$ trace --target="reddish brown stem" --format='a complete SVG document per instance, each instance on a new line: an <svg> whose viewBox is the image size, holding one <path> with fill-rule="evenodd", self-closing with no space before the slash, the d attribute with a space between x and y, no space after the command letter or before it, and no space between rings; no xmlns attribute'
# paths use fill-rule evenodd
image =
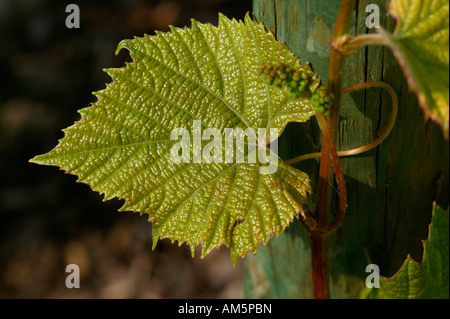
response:
<svg viewBox="0 0 450 319"><path fill-rule="evenodd" d="M317 229L311 232L312 273L315 299L327 299L330 297L328 277L327 240L329 233L337 228L341 224L345 214L346 204L346 192L344 176L340 164L328 125L325 118L322 114L317 114L317 119L323 135L323 149L327 150L325 156L329 156L330 159L329 163L332 163L336 173L339 195L339 204L337 216L333 222L328 227L326 224L326 205L317 205L316 215L317 217ZM318 197L318 201L327 196L326 192L328 189L328 173L321 164L321 169L319 175L319 184L323 185L319 190Z"/></svg>
<svg viewBox="0 0 450 319"><path fill-rule="evenodd" d="M312 256L312 274L314 289L314 298L319 299L330 299L329 291L328 274L327 249L327 235L313 234L311 236L311 250L315 252Z"/></svg>
<svg viewBox="0 0 450 319"><path fill-rule="evenodd" d="M326 218L320 222L318 221L318 231L327 235L333 231L340 226L344 217L347 203L347 198L344 175L341 167L336 149L332 139L331 133L327 124L326 119L322 115L318 115L317 117L319 125L321 129L323 137L323 147L326 147L329 151L328 155L330 156L331 162L334 168L337 184L338 185L339 201L338 211L336 217L330 225L326 227ZM322 176L319 172L319 181L325 182L328 184L327 172L324 172ZM322 192L321 196L325 196ZM326 207L321 205L317 205L322 207ZM324 212L319 211L320 214ZM326 188L328 191L328 187L323 187ZM320 200L319 196L317 200Z"/></svg>
<svg viewBox="0 0 450 319"><path fill-rule="evenodd" d="M338 123L340 110L341 97L343 72L344 72L345 57L337 50L332 47L330 55L328 78L328 89L334 96L334 102L330 112L330 116L328 119L329 123L328 123L333 136L333 140L336 140L337 135L337 131L336 127ZM351 17L356 5L356 0L342 0L335 26L332 42L337 42L338 40L349 32L351 21Z"/></svg>
<svg viewBox="0 0 450 319"><path fill-rule="evenodd" d="M330 116L326 118L319 113L318 120L323 135L322 156L319 174L316 215L319 230L323 230L326 226L327 213L331 200L330 184L332 186L334 174L331 169L332 161L337 174L342 174L340 167L339 160L334 145L337 135L337 125L339 117L342 85L342 78L344 67L345 57L332 48L330 56L328 80L328 90L334 97L334 101L330 111ZM329 298L328 270L327 255L327 234L311 234L311 249L313 264L313 274L314 296L318 297ZM342 0L340 6L332 41L336 41L350 30L351 16L355 8L356 0ZM340 211L345 212L345 185L342 177L337 179L340 195L340 200L338 216Z"/></svg>

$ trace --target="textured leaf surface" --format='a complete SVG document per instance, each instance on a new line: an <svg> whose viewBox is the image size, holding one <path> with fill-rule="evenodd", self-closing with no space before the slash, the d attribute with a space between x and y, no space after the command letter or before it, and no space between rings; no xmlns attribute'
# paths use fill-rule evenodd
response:
<svg viewBox="0 0 450 319"><path fill-rule="evenodd" d="M435 299L440 298L445 299L449 299L449 212L443 210L435 204L433 214L432 222L429 232L429 238L424 243L424 252L423 261L419 263L415 261L409 256L397 274L390 278L380 277L380 288L372 288L368 294L367 298L412 299Z"/></svg>
<svg viewBox="0 0 450 319"><path fill-rule="evenodd" d="M410 88L416 92L420 104L424 110L426 117L430 117L442 126L445 135L448 139L449 121L449 0L392 0L390 4L390 14L397 19L397 26L393 36L389 35L380 28L381 33L386 36L407 77Z"/></svg>
<svg viewBox="0 0 450 319"><path fill-rule="evenodd" d="M222 132L226 128L276 129L278 133L266 138L267 144L278 138L287 123L293 121L305 121L313 115L313 107L309 101L310 95L291 100L286 90L268 86L256 73L261 62L282 62L297 68L309 69L308 65L299 66L299 61L284 46L246 15L245 22L228 19L221 14L218 27L193 21L191 28L178 29L173 27L171 32L122 41L117 49L128 48L134 61L123 68L105 70L114 80L106 89L95 93L99 100L91 106L81 110L82 119L64 130L65 136L51 152L31 159L35 163L59 166L68 173L78 175L79 181L89 184L94 190L104 194L106 200L116 197L127 200L121 210L148 213L153 226L154 246L160 237L166 237L181 244L186 241L194 254L194 247L202 243L202 257L214 248L224 244L230 247L233 261L267 242L272 235L279 236L298 214L309 190L309 181L307 175L278 159L278 170L270 174L260 174L260 167L266 164L254 163L192 163L173 163L169 151L179 141L170 139L172 130L185 127L192 136L195 126L194 121L201 121L202 129L217 128ZM246 147L245 157L250 154Z"/></svg>

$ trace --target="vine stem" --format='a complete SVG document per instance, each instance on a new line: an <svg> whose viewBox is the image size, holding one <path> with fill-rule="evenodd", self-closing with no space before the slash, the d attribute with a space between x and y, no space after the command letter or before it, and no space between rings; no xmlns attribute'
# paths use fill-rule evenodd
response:
<svg viewBox="0 0 450 319"><path fill-rule="evenodd" d="M343 55L348 56L352 54L361 47L371 45L389 45L390 43L387 37L382 34L378 33L372 34L360 34L353 38L349 37L343 37L331 43L332 47Z"/></svg>
<svg viewBox="0 0 450 319"><path fill-rule="evenodd" d="M339 195L339 204L337 216L333 222L328 226L326 226L326 215L321 212L316 211L317 216L322 213L325 218L318 219L317 229L311 231L311 243L314 295L316 299L326 299L330 298L329 287L329 282L327 254L327 239L330 232L335 230L341 224L345 214L346 204L346 192L344 176L341 168L333 140L325 117L321 114L317 114L317 119L323 135L323 148L328 149L332 165L335 169ZM324 180L328 181L328 173L321 170L319 174L319 182ZM323 188L320 196L327 196ZM320 198L318 193L318 199Z"/></svg>
<svg viewBox="0 0 450 319"><path fill-rule="evenodd" d="M334 174L331 169L332 160L337 162L334 167L335 171L340 169L338 157L334 148L334 141L337 137L337 128L339 117L342 87L342 80L345 58L341 53L332 48L330 56L328 79L328 90L335 98L330 110L330 115L326 117L318 113L318 121L323 137L322 155L319 173L318 189L317 196L317 205L315 214L319 230L326 228L327 212L331 202L330 189L329 189L333 182ZM330 297L328 277L327 242L328 234L311 233L311 246L314 295L316 299L324 299ZM351 17L356 5L356 0L342 0L340 6L335 26L332 42L335 42L350 30ZM339 186L339 179L338 181L339 190L345 189L345 184ZM342 202L343 196L340 192L340 202Z"/></svg>

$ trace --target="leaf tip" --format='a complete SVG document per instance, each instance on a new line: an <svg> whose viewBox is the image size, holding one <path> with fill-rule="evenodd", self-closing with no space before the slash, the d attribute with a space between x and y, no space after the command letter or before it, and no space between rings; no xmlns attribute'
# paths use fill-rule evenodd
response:
<svg viewBox="0 0 450 319"><path fill-rule="evenodd" d="M41 165L50 165L47 156L50 153L45 153L47 154L38 155L28 160L29 163Z"/></svg>
<svg viewBox="0 0 450 319"><path fill-rule="evenodd" d="M246 24L250 22L250 23L253 22L253 19L252 19L250 11L247 11L246 15L245 13L245 17L244 19L246 23Z"/></svg>
<svg viewBox="0 0 450 319"><path fill-rule="evenodd" d="M38 164L42 165L43 164L44 164L43 160L40 159L42 155L37 155L39 156L36 156L28 160L29 163Z"/></svg>
<svg viewBox="0 0 450 319"><path fill-rule="evenodd" d="M225 23L227 22L225 21L229 21L229 20L226 15L222 14L224 13L219 12L218 17L219 25Z"/></svg>
<svg viewBox="0 0 450 319"><path fill-rule="evenodd" d="M190 22L191 20L191 24L194 28L194 26L198 27L200 23L198 22L200 21L198 21L193 18L191 18Z"/></svg>
<svg viewBox="0 0 450 319"><path fill-rule="evenodd" d="M116 57L117 56L123 48L129 49L127 45L131 40L126 39L121 41L120 41L115 52Z"/></svg>
<svg viewBox="0 0 450 319"><path fill-rule="evenodd" d="M159 236L155 235L157 236L153 236L152 243L152 251L154 251L156 247L158 242Z"/></svg>
<svg viewBox="0 0 450 319"><path fill-rule="evenodd" d="M235 254L233 254L231 255L233 267L236 268L238 256Z"/></svg>

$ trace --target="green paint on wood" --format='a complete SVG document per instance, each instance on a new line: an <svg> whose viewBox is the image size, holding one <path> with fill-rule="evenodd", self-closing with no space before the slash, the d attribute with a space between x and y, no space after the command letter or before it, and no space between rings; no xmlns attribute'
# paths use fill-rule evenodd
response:
<svg viewBox="0 0 450 319"><path fill-rule="evenodd" d="M371 80L382 80L392 85L399 95L399 110L397 122L390 136L380 147L364 154L341 160L348 191L348 207L343 226L331 237L329 250L331 281L331 294L333 298L358 298L365 281L365 268L368 263L379 264L382 275L391 276L400 268L408 253L418 260L423 253L422 240L427 238L433 199L445 208L448 204L449 184L448 145L443 138L441 130L432 122L424 120L415 95L408 92L407 83L389 48L374 46L358 51L349 58L346 63L344 86ZM263 23L300 58L301 63L310 61L313 69L326 82L328 69L329 43L339 7L339 1L274 0L253 0L254 17ZM294 223L280 238L274 239L255 256L247 256L244 283L244 296L250 298L312 298L312 284L310 274L311 261L308 235L299 223ZM383 131L390 117L390 97L379 89L368 89L344 95L339 130L338 149L348 149L366 144L375 139L378 133ZM315 119L305 124L290 124L280 139L280 153L285 159L320 150L320 136ZM367 15L365 8L372 0L359 0L352 21L353 34L375 32L366 29L365 22ZM317 179L319 160L312 160L298 164L299 168L308 173L313 181ZM381 24L388 30L394 30L395 21L386 14L381 14ZM382 13L387 11L388 1L377 1ZM309 137L306 143L296 138L306 133Z"/></svg>

